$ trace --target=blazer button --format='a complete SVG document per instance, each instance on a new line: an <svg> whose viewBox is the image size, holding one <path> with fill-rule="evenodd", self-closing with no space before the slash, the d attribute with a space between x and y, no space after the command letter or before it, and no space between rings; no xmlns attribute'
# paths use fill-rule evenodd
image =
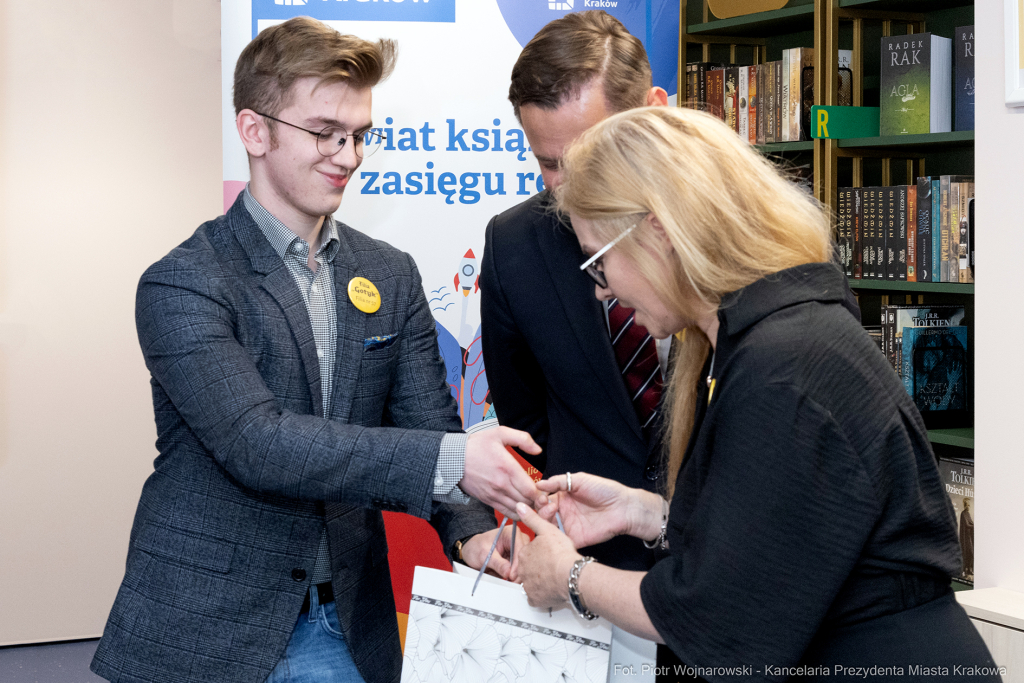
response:
<svg viewBox="0 0 1024 683"><path fill-rule="evenodd" d="M301 582L305 580L307 576L307 574L305 570L301 568L294 568L291 572L291 576L293 580L297 582Z"/></svg>
<svg viewBox="0 0 1024 683"><path fill-rule="evenodd" d="M649 481L655 481L659 478L660 472L660 468L655 465L649 465L645 470L644 474L645 478Z"/></svg>

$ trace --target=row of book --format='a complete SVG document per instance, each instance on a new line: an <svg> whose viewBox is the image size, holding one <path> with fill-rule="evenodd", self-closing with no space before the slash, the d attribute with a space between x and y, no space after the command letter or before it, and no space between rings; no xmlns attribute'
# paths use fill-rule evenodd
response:
<svg viewBox="0 0 1024 683"><path fill-rule="evenodd" d="M708 62L687 63L686 106L701 109L719 117L752 144L810 140L810 109L814 102L813 89L814 50L810 48L791 48L783 51L783 59L751 66L729 66ZM842 70L848 74L851 51L841 49ZM852 82L849 77L840 80ZM847 86L846 94L853 91Z"/></svg>
<svg viewBox="0 0 1024 683"><path fill-rule="evenodd" d="M838 259L849 278L921 282L945 282L974 283L974 176L944 175L938 178L918 177L915 185L856 188L840 188L838 193L836 234Z"/></svg>
<svg viewBox="0 0 1024 683"><path fill-rule="evenodd" d="M879 127L881 136L974 130L974 81L973 26L956 27L953 39L925 33L883 37L881 41L881 66L879 99L880 113ZM952 123L955 108L955 129Z"/></svg>
<svg viewBox="0 0 1024 683"><path fill-rule="evenodd" d="M973 26L956 27L953 39L925 33L883 37L881 41L881 68L879 92L879 131L882 136L973 130L975 96ZM782 59L757 65L739 66L708 62L693 62L686 65L686 106L705 110L719 117L752 144L811 140L810 109L814 102L814 49L799 47L783 50ZM852 105L852 50L838 50L839 79L838 106Z"/></svg>
<svg viewBox="0 0 1024 683"><path fill-rule="evenodd" d="M915 402L929 428L970 425L967 404L965 368L969 360L967 327L963 326L964 308L956 306L886 306L881 309L881 326L865 328L900 376L906 389ZM956 517L964 570L954 579L972 586L974 577L973 547L974 531L973 514L974 492L973 480L974 460L942 456L937 459L944 488L952 503Z"/></svg>

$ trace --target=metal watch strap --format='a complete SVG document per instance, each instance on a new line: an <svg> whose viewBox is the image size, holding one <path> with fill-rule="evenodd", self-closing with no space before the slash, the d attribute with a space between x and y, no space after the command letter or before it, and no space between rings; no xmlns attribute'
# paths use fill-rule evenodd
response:
<svg viewBox="0 0 1024 683"><path fill-rule="evenodd" d="M668 546L667 541L667 523L669 511L669 505L667 500L662 497L662 522L659 535L654 541L649 541L641 539L645 547L649 549L656 549L667 550Z"/></svg>
<svg viewBox="0 0 1024 683"><path fill-rule="evenodd" d="M587 620L597 619L597 615L588 610L583 600L579 590L579 578L583 567L596 560L591 556L583 556L574 563L569 575L568 583L568 587L570 602L574 610L582 617Z"/></svg>

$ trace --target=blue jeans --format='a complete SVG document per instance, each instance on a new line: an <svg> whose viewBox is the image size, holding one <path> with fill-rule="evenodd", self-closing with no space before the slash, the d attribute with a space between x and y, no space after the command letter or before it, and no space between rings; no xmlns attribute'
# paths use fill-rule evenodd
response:
<svg viewBox="0 0 1024 683"><path fill-rule="evenodd" d="M267 679L265 683L365 683L353 661L339 624L335 602L319 605L316 588L310 590L310 610L300 615L284 654Z"/></svg>

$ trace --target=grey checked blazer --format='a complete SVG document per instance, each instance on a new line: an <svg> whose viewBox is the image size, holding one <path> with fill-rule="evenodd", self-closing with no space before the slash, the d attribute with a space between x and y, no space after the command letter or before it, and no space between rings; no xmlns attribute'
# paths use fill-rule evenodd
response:
<svg viewBox="0 0 1024 683"><path fill-rule="evenodd" d="M202 225L193 236L144 273L137 292L136 320L142 350L152 378L159 455L143 490L132 528L125 575L91 667L97 674L114 682L263 682L282 654L294 627L312 574L322 524L326 518L338 615L353 658L368 683L398 682L401 657L381 510L402 511L432 520L446 550L459 538L495 527L493 512L481 504L450 506L432 503L433 476L442 433L462 430L438 352L435 328L415 265L410 256L339 223L340 249L333 265L338 305L338 347L331 414L324 420L315 340L301 294L285 266L245 209L240 197L226 215ZM369 279L380 290L382 306L374 315L358 311L345 295L348 281L356 275ZM364 346L365 339L395 335L391 343Z"/></svg>

